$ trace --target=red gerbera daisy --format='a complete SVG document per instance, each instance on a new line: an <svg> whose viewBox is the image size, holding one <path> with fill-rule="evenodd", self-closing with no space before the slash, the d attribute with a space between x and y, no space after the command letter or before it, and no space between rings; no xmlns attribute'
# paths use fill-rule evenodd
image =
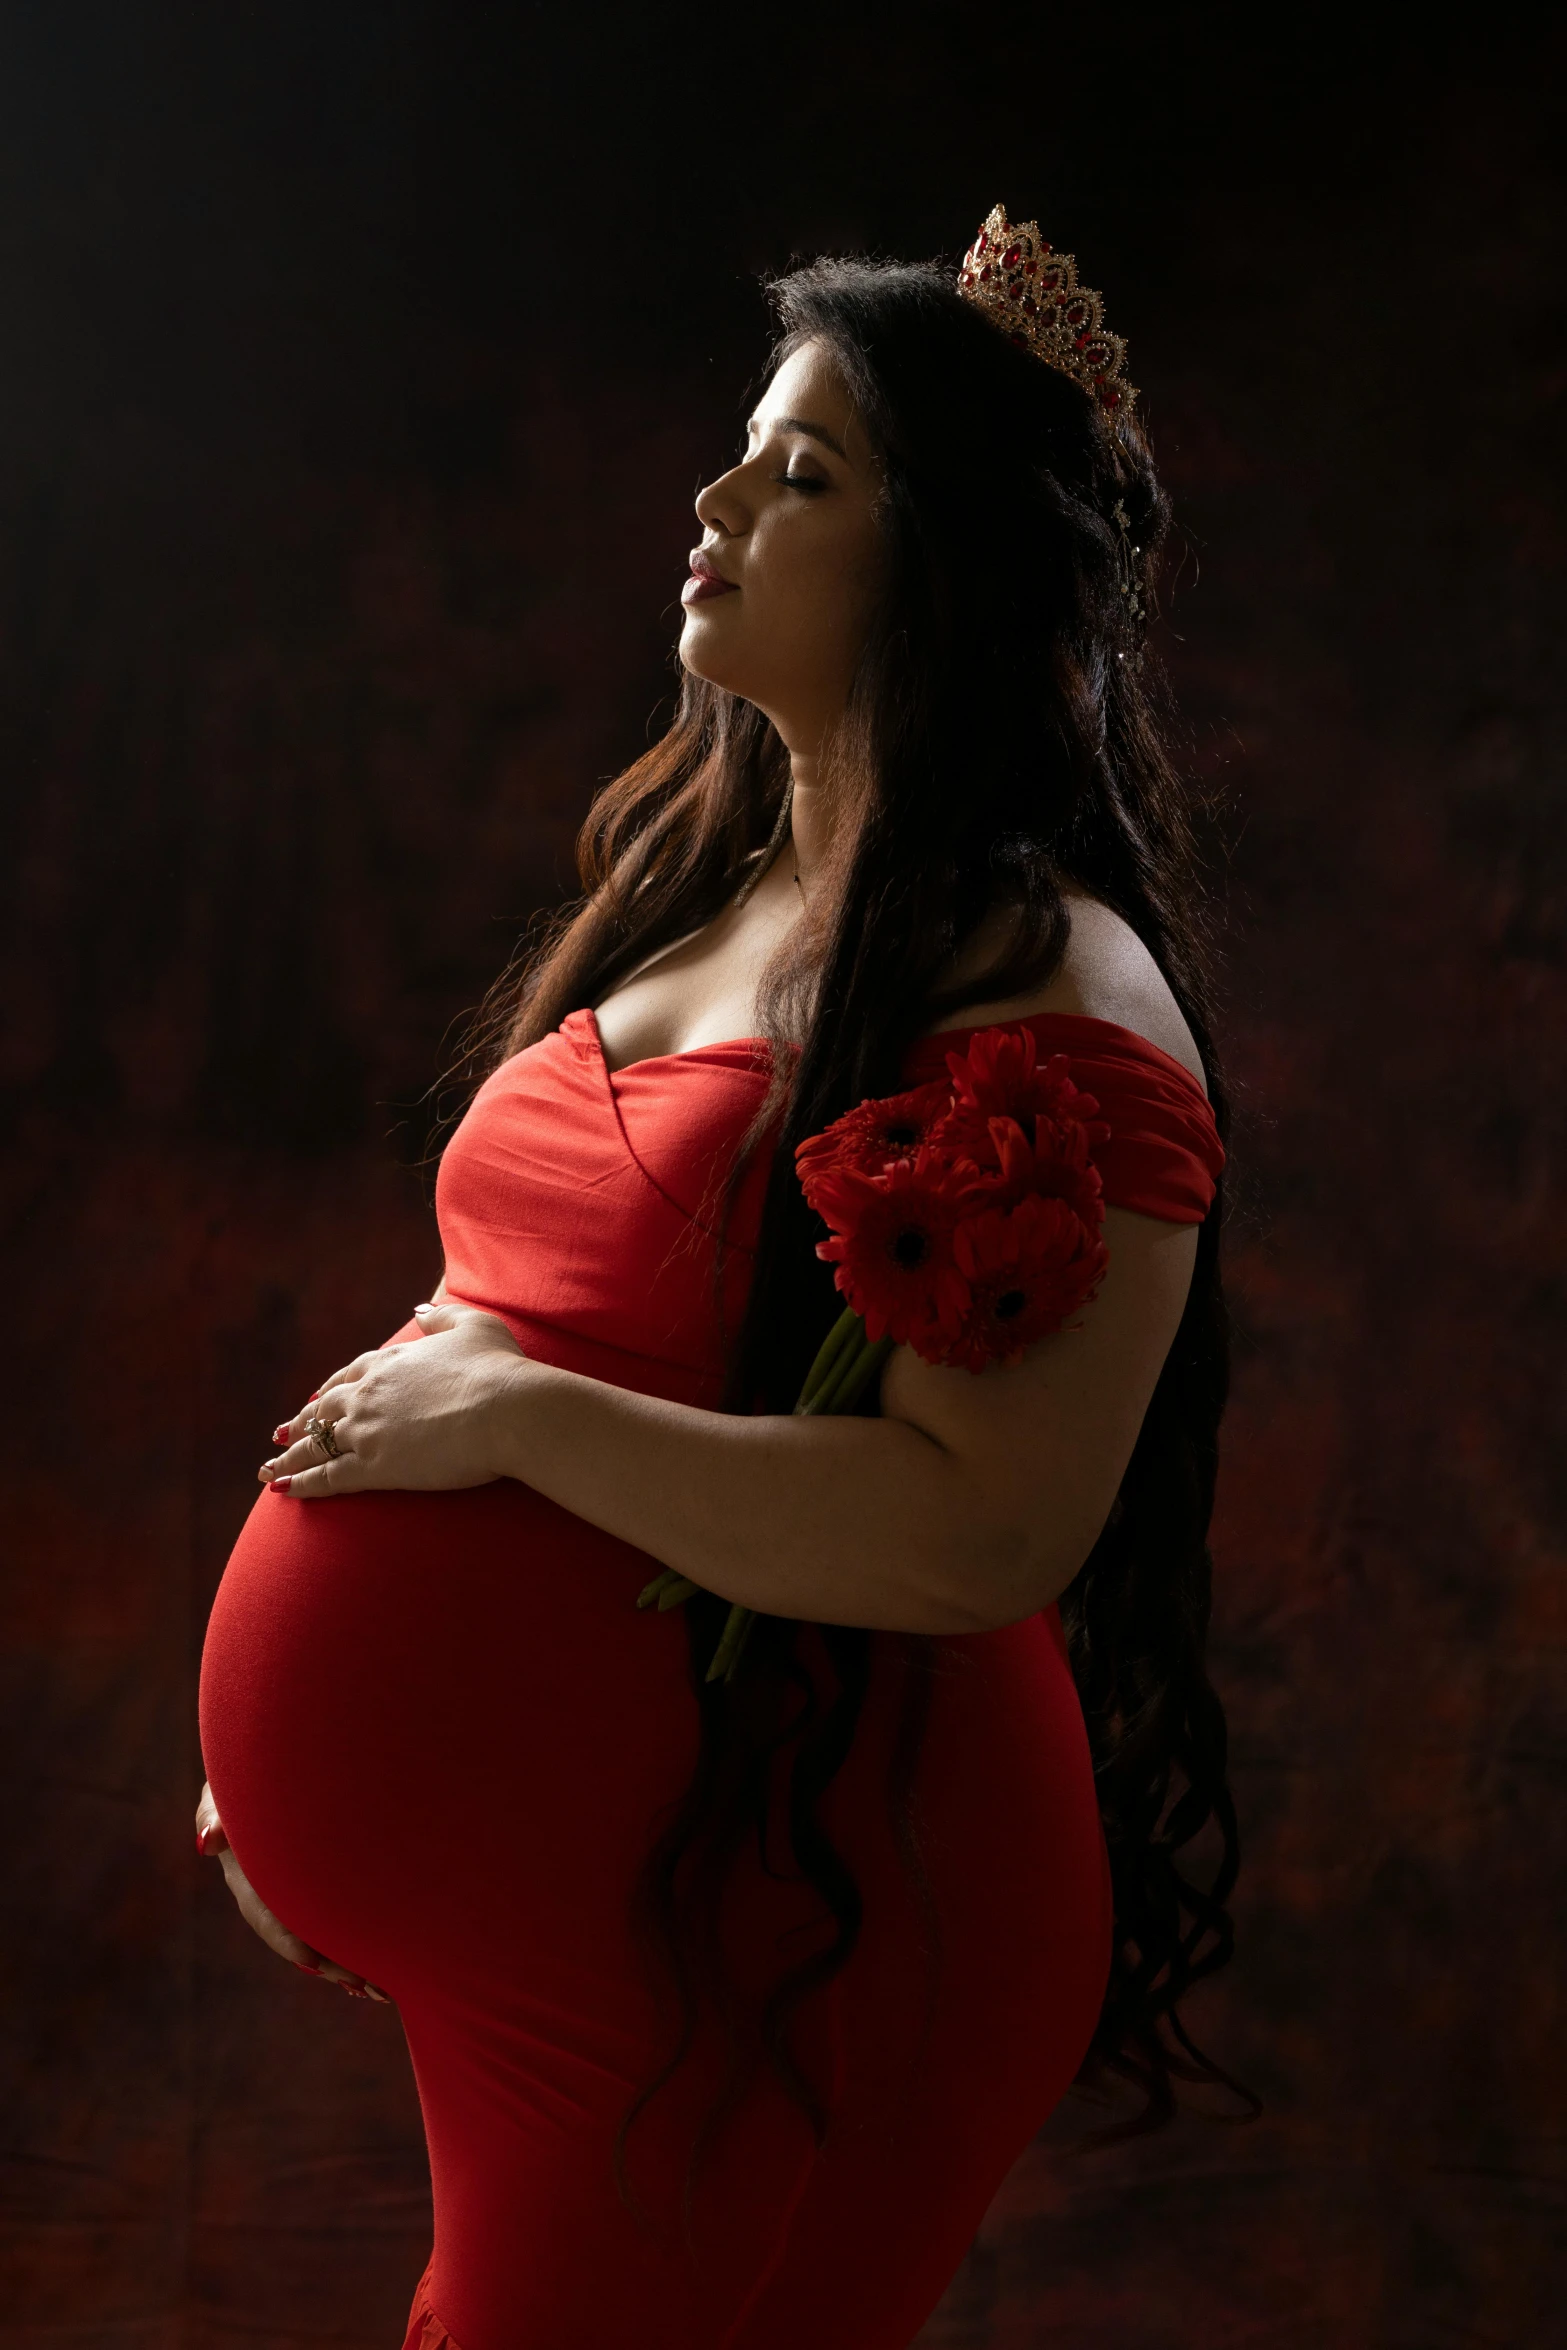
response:
<svg viewBox="0 0 1567 2350"><path fill-rule="evenodd" d="M1059 1197L1090 1227L1103 1223L1102 1175L1090 1154L1090 1127L1073 1121L1057 1133L1046 1120L1036 1121L1035 1138L1031 1141L1016 1121L1007 1117L988 1120L989 1155L993 1163L978 1179L996 1207L1009 1208L1031 1194Z"/></svg>
<svg viewBox="0 0 1567 2350"><path fill-rule="evenodd" d="M963 1221L953 1238L956 1263L969 1285L971 1302L957 1335L939 1359L977 1374L993 1362L1015 1365L1028 1345L1060 1328L1096 1291L1108 1263L1108 1250L1063 1198L1035 1195L1008 1209L988 1209Z"/></svg>
<svg viewBox="0 0 1567 2350"><path fill-rule="evenodd" d="M814 1180L812 1204L833 1229L831 1238L817 1245L817 1256L836 1264L835 1285L864 1321L867 1338L874 1343L889 1335L895 1343L914 1343L922 1352L954 1336L969 1301L969 1285L954 1263L954 1235L975 1191L971 1170L954 1167L937 1153L919 1148L912 1157L896 1160L880 1174L868 1175L847 1167L825 1167Z"/></svg>
<svg viewBox="0 0 1567 2350"><path fill-rule="evenodd" d="M867 1099L795 1148L796 1165L808 1203L815 1209L814 1186L818 1173L833 1167L847 1167L865 1174L879 1173L899 1158L911 1158L917 1149L930 1143L934 1131L952 1107L952 1090L946 1079L935 1079L904 1093L880 1099Z"/></svg>
<svg viewBox="0 0 1567 2350"><path fill-rule="evenodd" d="M995 1164L989 1130L992 1118L1012 1119L1029 1139L1044 1142L1047 1131L1057 1147L1076 1148L1071 1139L1080 1132L1086 1145L1109 1137L1110 1125L1097 1119L1098 1099L1077 1087L1069 1075L1069 1056L1057 1051L1042 1065L1037 1062L1037 1041L1031 1029L998 1027L978 1032L964 1053L945 1055L953 1086L953 1108L943 1139L948 1147L972 1157L977 1165Z"/></svg>

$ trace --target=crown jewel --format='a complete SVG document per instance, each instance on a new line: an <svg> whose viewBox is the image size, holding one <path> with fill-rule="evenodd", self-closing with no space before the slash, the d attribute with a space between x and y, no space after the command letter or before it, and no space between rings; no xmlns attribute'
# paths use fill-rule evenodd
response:
<svg viewBox="0 0 1567 2350"><path fill-rule="evenodd" d="M987 312L1012 341L1082 384L1109 414L1134 403L1137 391L1124 377L1125 340L1104 328L1101 295L1078 283L1074 256L1053 252L1035 223L1011 224L1000 204L993 208L964 258L957 282L959 292Z"/></svg>

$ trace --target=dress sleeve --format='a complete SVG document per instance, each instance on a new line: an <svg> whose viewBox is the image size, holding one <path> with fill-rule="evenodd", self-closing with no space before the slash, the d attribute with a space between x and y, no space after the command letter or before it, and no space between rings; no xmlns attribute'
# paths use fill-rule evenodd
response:
<svg viewBox="0 0 1567 2350"><path fill-rule="evenodd" d="M1119 1025L1085 1016L1051 1013L988 1025L1033 1030L1041 1062L1056 1051L1067 1054L1071 1081L1098 1101L1098 1116L1109 1123L1111 1134L1093 1147L1107 1204L1186 1225L1202 1223L1211 1208L1226 1156L1206 1093L1184 1065L1147 1039ZM977 1031L960 1030L918 1040L908 1056L905 1072L910 1083L945 1074L945 1056Z"/></svg>
<svg viewBox="0 0 1567 2350"><path fill-rule="evenodd" d="M1072 1081L1096 1096L1112 1134L1095 1149L1106 1203L1178 1223L1201 1224L1212 1205L1226 1158L1207 1097L1179 1063L1171 1063L1175 1076L1135 1053L1072 1055Z"/></svg>

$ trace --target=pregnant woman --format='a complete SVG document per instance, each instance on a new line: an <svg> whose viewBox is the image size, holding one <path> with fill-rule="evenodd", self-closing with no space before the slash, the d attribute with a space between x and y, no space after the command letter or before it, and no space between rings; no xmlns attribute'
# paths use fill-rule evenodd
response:
<svg viewBox="0 0 1567 2350"><path fill-rule="evenodd" d="M1224 1131L1188 819L1150 700L1143 602L1167 514L1117 342L1073 266L996 210L960 271L823 260L773 287L784 328L740 455L698 498L672 729L595 801L579 845L583 891L495 995L492 1068L446 1148L436 1190L444 1279L404 1328L330 1377L284 1427L215 1602L202 1665L203 1837L262 1937L287 1957L398 2004L420 2091L434 2184L435 2240L407 2343L439 2350L905 2350L949 2284L1003 2179L1073 2080L1134 2082L1148 2125L1169 2115L1173 2079L1227 2079L1187 2038L1173 2002L1228 1955L1236 1847L1221 1708L1204 1675L1210 1520L1227 1357L1217 1249ZM1108 1266L1090 1304L1008 1363L955 1366L896 1343L855 1408L797 1416L802 1379L843 1305L793 1153L859 1104L939 1079L987 1033L1091 1094ZM1224 1848L1216 1883L1189 1885L1176 1852L1211 1821ZM708 1674L734 1605L755 1611L732 1678ZM644 1586L671 1568L698 1587L683 1606L637 1608Z"/></svg>

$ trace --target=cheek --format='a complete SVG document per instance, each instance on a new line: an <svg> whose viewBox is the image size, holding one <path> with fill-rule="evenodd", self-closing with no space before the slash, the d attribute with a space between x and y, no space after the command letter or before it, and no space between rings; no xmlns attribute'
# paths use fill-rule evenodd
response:
<svg viewBox="0 0 1567 2350"><path fill-rule="evenodd" d="M782 650L786 645L821 660L857 656L874 601L878 567L875 550L858 530L803 530L780 533L757 570L753 610L758 621L764 620L769 639Z"/></svg>
<svg viewBox="0 0 1567 2350"><path fill-rule="evenodd" d="M747 698L782 707L796 695L836 697L847 690L874 607L881 575L880 545L861 519L782 510L759 519L747 561L743 596L689 608L681 642L681 658L696 673Z"/></svg>

